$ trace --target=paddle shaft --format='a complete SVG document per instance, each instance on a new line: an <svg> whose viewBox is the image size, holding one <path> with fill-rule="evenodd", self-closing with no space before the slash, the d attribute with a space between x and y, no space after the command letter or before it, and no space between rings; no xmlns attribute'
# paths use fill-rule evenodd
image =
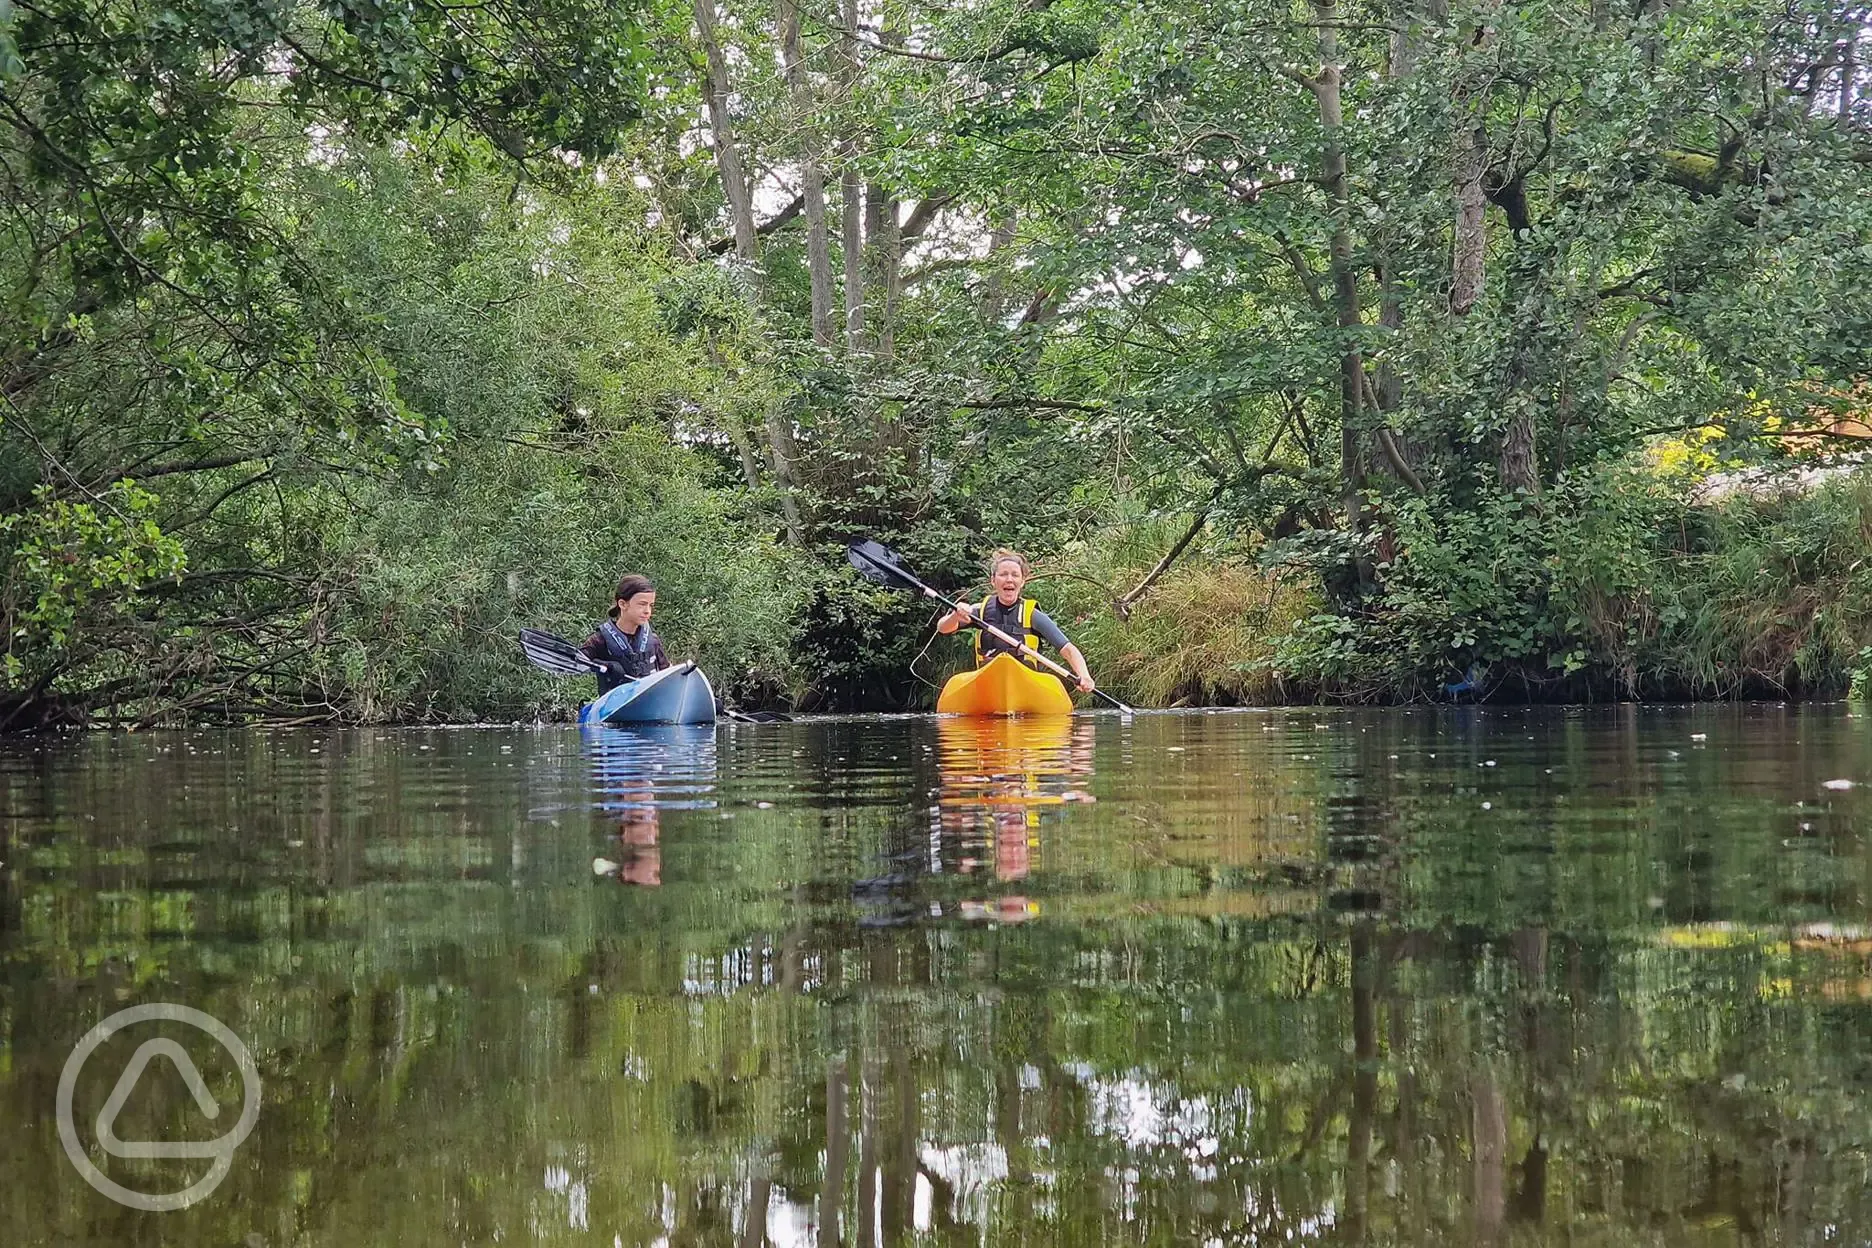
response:
<svg viewBox="0 0 1872 1248"><path fill-rule="evenodd" d="M528 659L537 667L557 675L602 675L608 670L605 665L587 654L575 643L542 630L523 629L522 634L522 647ZM688 660L672 669L679 672L691 671L696 665L695 660ZM564 667L549 665L546 660L564 664Z"/></svg>
<svg viewBox="0 0 1872 1248"><path fill-rule="evenodd" d="M927 597L946 604L965 613L975 625L1076 685L1078 677L1067 668L1026 645L1021 641L978 617L970 604L960 600L951 600L906 570L890 552L873 542L863 545L876 547L876 553L858 545L848 547L848 554L918 590ZM1132 708L1104 690L1094 688L1093 692L1126 714L1136 714Z"/></svg>
<svg viewBox="0 0 1872 1248"><path fill-rule="evenodd" d="M1050 669L1076 686L1079 677L1066 667L1025 644L1015 637L980 618L972 604L959 600L951 600L904 572L906 579L915 582L925 595L965 612L976 626ZM1135 713L1132 708L1105 691L1095 688L1092 692L1108 701L1127 714Z"/></svg>

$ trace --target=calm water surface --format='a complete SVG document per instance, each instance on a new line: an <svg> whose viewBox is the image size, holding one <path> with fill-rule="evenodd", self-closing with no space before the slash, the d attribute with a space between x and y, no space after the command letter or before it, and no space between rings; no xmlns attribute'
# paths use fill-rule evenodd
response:
<svg viewBox="0 0 1872 1248"><path fill-rule="evenodd" d="M1872 1242L1872 786L1872 755L1872 721L1844 707L1583 710L1281 711L985 724L915 718L585 734L570 729L142 734L0 747L0 1244L341 1245L386 1244L1786 1244ZM88 1187L62 1148L54 1109L67 1056L86 1031L117 1010L154 1001L205 1009L249 1046L264 1084L259 1120L215 1194L183 1212L133 1212ZM188 1049L219 1106L243 1100L233 1061L197 1032L160 1021L113 1036L82 1067L72 1093L80 1145L110 1178L149 1193L186 1188L210 1163L110 1156L95 1124L138 1044L165 1036ZM112 1125L120 1140L207 1140L232 1119L204 1120L175 1063L152 1061Z"/></svg>

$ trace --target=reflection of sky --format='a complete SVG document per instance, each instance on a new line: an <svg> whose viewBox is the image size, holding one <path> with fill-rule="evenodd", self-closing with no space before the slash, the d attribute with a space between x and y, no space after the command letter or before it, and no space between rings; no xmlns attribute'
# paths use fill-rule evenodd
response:
<svg viewBox="0 0 1872 1248"><path fill-rule="evenodd" d="M1239 1088L1218 1101L1207 1095L1186 1096L1136 1070L1112 1078L1083 1063L1068 1063L1063 1070L1087 1092L1088 1125L1093 1132L1120 1143L1132 1154L1171 1149L1182 1158L1185 1179L1200 1183L1219 1178L1218 1162L1253 1163L1253 1158L1224 1158L1223 1135L1245 1135L1254 1113L1250 1092ZM988 1226L995 1187L1007 1179L1011 1170L1005 1149L996 1144L923 1145L919 1153L922 1170L946 1183L956 1194L951 1212L957 1220ZM1301 1238L1324 1235L1336 1224L1336 1209L1330 1201L1310 1216L1290 1217L1271 1198L1249 1186L1242 1194L1242 1211L1254 1225L1288 1226ZM1142 1195L1143 1170L1134 1162L1106 1168L1120 1210L1132 1216ZM915 1218L918 1231L932 1230L935 1188L919 1173L916 1190ZM1055 1190L1061 1178L1056 1171L1040 1169L1026 1180L1041 1190ZM1021 1088L1036 1091L1042 1082L1038 1069L1026 1065L1017 1072ZM1047 1153L1051 1141L1038 1135L1025 1141L1036 1153Z"/></svg>
<svg viewBox="0 0 1872 1248"><path fill-rule="evenodd" d="M945 1181L955 1193L954 1214L958 1220L987 1225L992 1187L1008 1177L1009 1167L1005 1150L995 1143L946 1146L925 1145L919 1152L923 1169ZM915 1224L918 1230L930 1230L934 1190L923 1175L918 1174L915 1203Z"/></svg>
<svg viewBox="0 0 1872 1248"><path fill-rule="evenodd" d="M565 1204L564 1216L569 1227L579 1230L589 1229L589 1189L584 1179L574 1179L567 1168L559 1166L548 1166L542 1183L547 1191L563 1197ZM537 1234L545 1228L535 1228Z"/></svg>

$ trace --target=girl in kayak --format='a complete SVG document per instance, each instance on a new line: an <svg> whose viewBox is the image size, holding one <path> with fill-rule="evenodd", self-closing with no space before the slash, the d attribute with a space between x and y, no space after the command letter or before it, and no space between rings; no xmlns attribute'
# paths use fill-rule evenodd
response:
<svg viewBox="0 0 1872 1248"><path fill-rule="evenodd" d="M1080 651L1045 612L1038 610L1034 600L1020 596L1031 570L1025 557L1009 549L998 549L990 559L992 593L976 607L958 607L937 622L937 632L947 635L972 622L984 621L1013 636L1022 638L1036 650L1041 640L1054 647L1074 673L1079 690L1091 693L1096 687ZM982 629L974 637L976 662L978 667L1004 651L1027 663L1016 648Z"/></svg>
<svg viewBox="0 0 1872 1248"><path fill-rule="evenodd" d="M671 666L660 640L649 626L657 594L651 580L639 574L628 574L621 579L609 617L579 649L606 668L598 677L600 695L622 684Z"/></svg>

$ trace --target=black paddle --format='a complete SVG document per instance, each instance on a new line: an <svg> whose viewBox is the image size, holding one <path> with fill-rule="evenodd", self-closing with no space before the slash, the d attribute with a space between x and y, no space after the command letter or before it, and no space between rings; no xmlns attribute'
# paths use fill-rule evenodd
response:
<svg viewBox="0 0 1872 1248"><path fill-rule="evenodd" d="M528 660L540 669L556 675L577 676L602 674L604 666L586 654L574 643L562 637L542 630L523 628L520 632L520 644ZM717 703L721 714L731 719L750 723L791 722L790 717L777 712L742 712ZM694 667L692 661L684 667Z"/></svg>
<svg viewBox="0 0 1872 1248"><path fill-rule="evenodd" d="M602 665L582 652L575 643L545 631L527 628L522 628L519 639L522 649L529 661L543 670L556 675L577 676L599 674L605 670Z"/></svg>
<svg viewBox="0 0 1872 1248"><path fill-rule="evenodd" d="M904 568L900 557L873 539L847 545L848 559L861 576L877 584L921 594L968 613L973 624L1047 667L1076 686L1077 677L1064 666L1039 653L1016 638L976 616L970 604L949 598L929 586ZM1092 692L1126 714L1135 714L1134 709L1103 690L1095 688Z"/></svg>

